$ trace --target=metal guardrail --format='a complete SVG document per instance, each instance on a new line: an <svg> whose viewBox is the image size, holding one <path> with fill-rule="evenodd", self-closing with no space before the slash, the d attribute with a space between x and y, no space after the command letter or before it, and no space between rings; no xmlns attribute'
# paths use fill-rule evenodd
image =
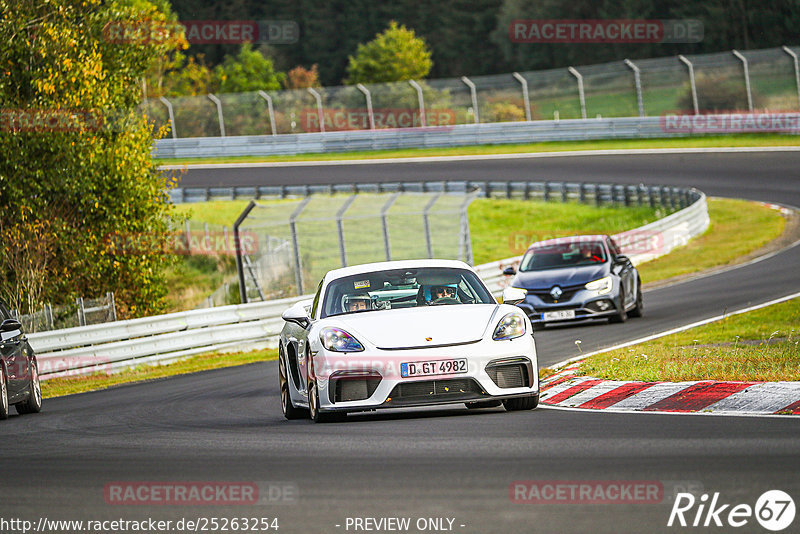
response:
<svg viewBox="0 0 800 534"><path fill-rule="evenodd" d="M281 314L285 309L299 301L310 299L312 294L286 299L189 311L103 324L31 334L27 338L37 354L42 379L88 374L147 364L166 363L196 354L224 350L248 350L275 345L282 326ZM655 201L657 191L663 194L667 189L674 194L659 198L691 201L690 205L658 221L615 236L627 239L634 248L642 240L649 241L660 234L662 245L646 252L629 254L636 263L664 254L704 231L709 223L705 195L693 189L657 188L651 188L650 202ZM644 202L644 196L635 196L638 188L634 186L604 186L600 184L562 184L557 188L560 199L580 198L581 192L589 188L601 198L619 198ZM476 271L496 295L500 293L508 280L502 273L503 268L520 260L516 257L477 266ZM531 182L503 184L506 195L531 193Z"/></svg>
<svg viewBox="0 0 800 534"><path fill-rule="evenodd" d="M380 130L339 131L295 134L167 139L156 140L154 154L161 159L285 155L416 148L435 148L487 144L530 143L552 141L680 137L698 134L750 133L740 119L737 127L730 119L736 115L702 115L703 121L686 120L673 124L664 117L634 117L531 121L457 125L445 127L428 127ZM780 122L764 126L755 121L753 128L759 130L797 134L800 112L780 113Z"/></svg>

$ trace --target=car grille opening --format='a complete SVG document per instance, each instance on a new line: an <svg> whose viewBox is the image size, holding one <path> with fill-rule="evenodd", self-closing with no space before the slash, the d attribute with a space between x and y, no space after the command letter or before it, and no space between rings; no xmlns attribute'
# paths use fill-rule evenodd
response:
<svg viewBox="0 0 800 534"><path fill-rule="evenodd" d="M375 391L380 383L381 377L373 375L363 376L348 376L344 376L334 377L335 382L334 391L334 403L369 399Z"/></svg>
<svg viewBox="0 0 800 534"><path fill-rule="evenodd" d="M450 401L468 400L482 397L485 393L476 381L470 378L461 379L428 380L404 382L395 386L387 399L387 403L396 404L409 404L436 401Z"/></svg>
<svg viewBox="0 0 800 534"><path fill-rule="evenodd" d="M504 362L492 362L487 366L486 371L489 376L495 384L500 388L508 388L531 387L531 365L529 360L525 359L519 359L514 361Z"/></svg>

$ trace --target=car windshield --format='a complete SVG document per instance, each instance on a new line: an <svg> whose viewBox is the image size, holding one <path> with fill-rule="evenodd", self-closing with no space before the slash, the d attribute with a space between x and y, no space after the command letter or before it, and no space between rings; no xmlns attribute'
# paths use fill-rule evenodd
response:
<svg viewBox="0 0 800 534"><path fill-rule="evenodd" d="M562 268L586 265L594 265L606 262L607 258L604 247L600 241L595 242L577 242L536 246L531 247L526 253L520 263L520 271L533 271Z"/></svg>
<svg viewBox="0 0 800 534"><path fill-rule="evenodd" d="M387 270L359 274L334 280L327 287L325 294L321 317L371 311L430 306L464 304L492 304L497 303L485 286L474 273L466 269L450 268L423 268Z"/></svg>

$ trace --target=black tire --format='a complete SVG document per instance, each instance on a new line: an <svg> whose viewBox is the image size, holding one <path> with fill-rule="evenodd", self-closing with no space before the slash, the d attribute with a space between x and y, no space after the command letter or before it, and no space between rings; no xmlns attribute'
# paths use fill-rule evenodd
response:
<svg viewBox="0 0 800 534"><path fill-rule="evenodd" d="M643 300L641 288L641 283L639 280L639 286L636 301L636 305L628 314L630 317L639 318L643 316L644 312Z"/></svg>
<svg viewBox="0 0 800 534"><path fill-rule="evenodd" d="M8 398L7 383L4 368L0 365L0 420L6 420L9 416L9 409Z"/></svg>
<svg viewBox="0 0 800 534"><path fill-rule="evenodd" d="M319 410L319 394L317 386L315 382L309 384L309 414L314 423L325 423L338 422L344 420L346 414L342 412L323 412Z"/></svg>
<svg viewBox="0 0 800 534"><path fill-rule="evenodd" d="M512 411L531 410L537 407L539 402L539 394L531 396L508 399L502 401L506 411Z"/></svg>
<svg viewBox="0 0 800 534"><path fill-rule="evenodd" d="M40 381L38 373L38 365L35 359L31 361L30 368L29 395L26 400L15 404L16 411L21 415L40 412L42 408L42 401Z"/></svg>
<svg viewBox="0 0 800 534"><path fill-rule="evenodd" d="M499 400L494 400L492 401L481 401L465 403L466 409L473 409L492 408L500 406L503 402Z"/></svg>
<svg viewBox="0 0 800 534"><path fill-rule="evenodd" d="M609 317L609 323L623 323L628 319L628 315L625 309L625 295L623 291L620 291L620 300L621 306L620 311L616 314Z"/></svg>
<svg viewBox="0 0 800 534"><path fill-rule="evenodd" d="M279 354L279 381L281 405L284 417L289 420L294 420L309 417L309 412L301 408L297 408L293 406L290 396L287 371L284 357Z"/></svg>

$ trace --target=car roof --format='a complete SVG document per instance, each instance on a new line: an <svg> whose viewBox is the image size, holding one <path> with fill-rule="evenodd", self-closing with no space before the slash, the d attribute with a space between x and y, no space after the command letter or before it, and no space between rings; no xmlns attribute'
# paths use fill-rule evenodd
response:
<svg viewBox="0 0 800 534"><path fill-rule="evenodd" d="M466 269L474 272L473 268L464 262L456 260L432 259L425 259L421 260L404 260L370 263L341 268L329 271L325 276L326 280L331 280L358 274L372 272L407 268L411 269L415 268L432 267Z"/></svg>
<svg viewBox="0 0 800 534"><path fill-rule="evenodd" d="M598 242L605 243L605 239L609 236L602 234L595 234L591 235L579 235L556 238L541 241L532 243L527 249L543 247L544 246L579 243L594 243Z"/></svg>

